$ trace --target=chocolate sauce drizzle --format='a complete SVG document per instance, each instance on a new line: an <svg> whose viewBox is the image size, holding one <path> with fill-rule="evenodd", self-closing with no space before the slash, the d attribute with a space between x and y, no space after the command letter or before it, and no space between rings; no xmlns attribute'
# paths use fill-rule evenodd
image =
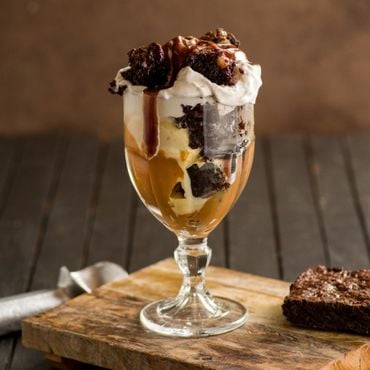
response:
<svg viewBox="0 0 370 370"><path fill-rule="evenodd" d="M167 85L160 88L166 88L172 86L177 77L179 71L184 67L191 64L191 56L196 56L204 52L212 52L217 58L218 68L223 69L235 63L235 51L238 50L234 45L228 44L222 46L212 41L200 39L192 36L185 37L183 36L177 36L162 46L165 53L170 61L170 70L168 74Z"/></svg>
<svg viewBox="0 0 370 370"><path fill-rule="evenodd" d="M158 147L158 122L157 99L158 91L153 91L146 89L143 95L143 115L144 121L143 134L144 152L149 160L156 154Z"/></svg>

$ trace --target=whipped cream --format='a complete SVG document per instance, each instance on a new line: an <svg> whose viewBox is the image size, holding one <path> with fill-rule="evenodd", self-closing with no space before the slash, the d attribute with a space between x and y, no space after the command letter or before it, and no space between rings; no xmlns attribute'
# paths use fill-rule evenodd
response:
<svg viewBox="0 0 370 370"><path fill-rule="evenodd" d="M256 99L259 89L262 84L261 75L261 67L258 65L252 65L247 59L243 52L239 51L235 53L236 61L235 59L238 72L237 81L236 85L219 85L211 81L201 74L195 71L190 67L185 67L180 70L173 86L169 88L161 90L158 95L166 99L174 97L192 97L190 98L200 97L204 98L209 97L214 97L216 101L224 105L237 106L249 103L255 104Z"/></svg>

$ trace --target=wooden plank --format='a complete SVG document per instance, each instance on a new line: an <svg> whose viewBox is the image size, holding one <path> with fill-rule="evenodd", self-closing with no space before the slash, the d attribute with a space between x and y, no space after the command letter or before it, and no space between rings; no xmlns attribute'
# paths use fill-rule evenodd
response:
<svg viewBox="0 0 370 370"><path fill-rule="evenodd" d="M7 202L0 220L0 238L1 254L0 261L3 268L0 269L0 290L3 295L14 294L28 289L30 274L34 261L35 255L37 251L42 223L47 215L47 200L53 177L53 172L57 157L57 139L47 137L34 137L25 142L24 152L19 164L12 188L9 193Z"/></svg>
<svg viewBox="0 0 370 370"><path fill-rule="evenodd" d="M173 260L166 260L138 272L123 280L115 282L97 290L92 294L81 296L60 307L27 320L23 327L23 341L25 345L42 351L51 352L56 355L109 368L119 369L226 369L302 369L306 370L317 369L346 352L354 349L366 342L368 338L354 335L298 329L288 324L282 315L281 306L284 297L288 290L289 283L216 267L208 268L208 284L216 294L236 299L249 306L250 315L247 324L237 330L222 335L205 338L168 338L144 330L139 323L138 314L143 304L154 299L172 295L176 292L181 277Z"/></svg>
<svg viewBox="0 0 370 370"><path fill-rule="evenodd" d="M15 139L10 139L0 138L0 216L8 198L8 194L11 189L12 184L17 167L19 161L18 160L22 149L20 141Z"/></svg>
<svg viewBox="0 0 370 370"><path fill-rule="evenodd" d="M134 191L129 181L127 171L125 167L124 160L122 138L110 144L107 155L107 159L103 177L95 222L88 255L88 264L104 260L112 261L120 264L126 267L127 261L127 255L129 239L129 233L131 204Z"/></svg>
<svg viewBox="0 0 370 370"><path fill-rule="evenodd" d="M23 292L28 289L44 224L48 214L47 203L50 199L50 192L55 176L55 169L60 153L58 142L56 137L32 137L19 143L22 147L17 159L11 186L6 193L7 198L4 204L0 220L0 262L2 266L0 270L0 291L2 296ZM12 358L12 352L18 335L3 339L0 354L4 359L4 367L9 368Z"/></svg>
<svg viewBox="0 0 370 370"><path fill-rule="evenodd" d="M361 370L365 370L370 368L370 344L368 343L363 345L359 348L346 354L341 358L337 360L332 361L320 370L336 370L340 369L347 370L353 369L352 370L358 369Z"/></svg>
<svg viewBox="0 0 370 370"><path fill-rule="evenodd" d="M369 253L370 247L370 174L369 170L370 148L370 134L362 134L360 135L352 136L345 140L344 144L348 151L348 157L353 188L353 191L356 204L357 212L359 216L362 228L364 233L367 246Z"/></svg>
<svg viewBox="0 0 370 370"><path fill-rule="evenodd" d="M12 356L12 349L17 336L13 335L9 335L2 337L0 340L0 369L3 370L8 370L9 368Z"/></svg>
<svg viewBox="0 0 370 370"><path fill-rule="evenodd" d="M32 284L32 289L38 289L55 287L60 267L65 265L72 270L81 268L83 263L84 245L88 226L89 208L93 193L97 158L99 144L97 140L92 138L73 137L69 143L60 177L60 181L56 194L49 221Z"/></svg>
<svg viewBox="0 0 370 370"><path fill-rule="evenodd" d="M278 232L283 270L283 279L294 280L298 274L313 265L326 263L324 245L321 236L319 223L317 215L309 176L308 165L305 154L302 139L298 137L278 137L270 140L270 158L277 214Z"/></svg>
<svg viewBox="0 0 370 370"><path fill-rule="evenodd" d="M63 264L72 270L81 268L84 262L85 248L85 241L89 230L88 226L90 207L96 180L96 173L99 143L96 138L76 137L70 138L63 165L60 169L60 179L50 213L47 230L41 246L34 275L32 278L31 289L55 288L59 269ZM21 369L27 364L28 368L39 369L50 368L41 355L24 348L17 342L11 369Z"/></svg>
<svg viewBox="0 0 370 370"><path fill-rule="evenodd" d="M352 194L347 170L342 150L337 139L333 138L314 138L312 143L313 149L313 164L317 181L320 197L320 203L328 242L328 246L331 264L336 265L343 266L350 269L354 269L362 267L367 267L369 262L366 244L357 213L355 207L355 201Z"/></svg>
<svg viewBox="0 0 370 370"><path fill-rule="evenodd" d="M255 158L250 178L246 188L229 216L229 238L230 268L271 277L279 277L279 270L273 229L271 208L269 199L266 175L265 161L263 149L263 140L256 140L256 147Z"/></svg>
<svg viewBox="0 0 370 370"><path fill-rule="evenodd" d="M22 149L22 143L18 140L6 138L1 138L0 141L0 217L7 202L9 193L12 187L15 174L19 163L19 159ZM10 335L0 338L0 369L6 369L8 368L12 353L12 348L14 344L14 337ZM2 249L4 246L0 245L0 257L2 253ZM0 297L6 294L0 290Z"/></svg>

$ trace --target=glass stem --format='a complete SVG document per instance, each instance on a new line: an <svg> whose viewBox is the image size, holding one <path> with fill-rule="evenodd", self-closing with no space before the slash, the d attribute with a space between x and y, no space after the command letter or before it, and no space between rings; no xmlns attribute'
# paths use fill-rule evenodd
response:
<svg viewBox="0 0 370 370"><path fill-rule="evenodd" d="M198 306L198 310L202 306L204 310L213 315L217 312L218 308L211 295L207 289L205 283L205 271L210 261L212 252L207 243L207 238L184 238L178 237L179 245L174 253L175 259L179 268L183 274L183 282L177 297L182 303L181 305L187 305Z"/></svg>
<svg viewBox="0 0 370 370"><path fill-rule="evenodd" d="M205 271L210 261L211 255L211 250L207 244L207 238L187 238L179 237L179 245L174 253L176 261L183 275L182 285L177 296L172 298L163 299L149 304L140 312L140 319L144 326L154 331L164 334L185 337L210 335L223 333L234 329L242 325L247 320L247 311L244 306L227 298L217 297L213 297L208 291L205 284Z"/></svg>

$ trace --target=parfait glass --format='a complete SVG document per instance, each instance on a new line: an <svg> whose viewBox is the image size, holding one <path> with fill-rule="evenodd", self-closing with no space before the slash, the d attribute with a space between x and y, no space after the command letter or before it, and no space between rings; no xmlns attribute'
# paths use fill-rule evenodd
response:
<svg viewBox="0 0 370 370"><path fill-rule="evenodd" d="M234 106L223 105L212 98L161 97L156 91L134 91L127 89L124 94L124 133L125 155L130 178L140 198L149 211L166 227L176 235L179 243L174 253L175 260L183 275L183 280L177 296L150 303L141 310L140 319L144 327L161 334L184 337L215 335L232 330L242 325L247 319L247 310L242 304L226 298L214 297L207 289L205 282L205 271L211 259L211 249L207 243L207 237L217 226L227 214L236 201L247 182L253 161L254 149L254 125L253 104Z"/></svg>

